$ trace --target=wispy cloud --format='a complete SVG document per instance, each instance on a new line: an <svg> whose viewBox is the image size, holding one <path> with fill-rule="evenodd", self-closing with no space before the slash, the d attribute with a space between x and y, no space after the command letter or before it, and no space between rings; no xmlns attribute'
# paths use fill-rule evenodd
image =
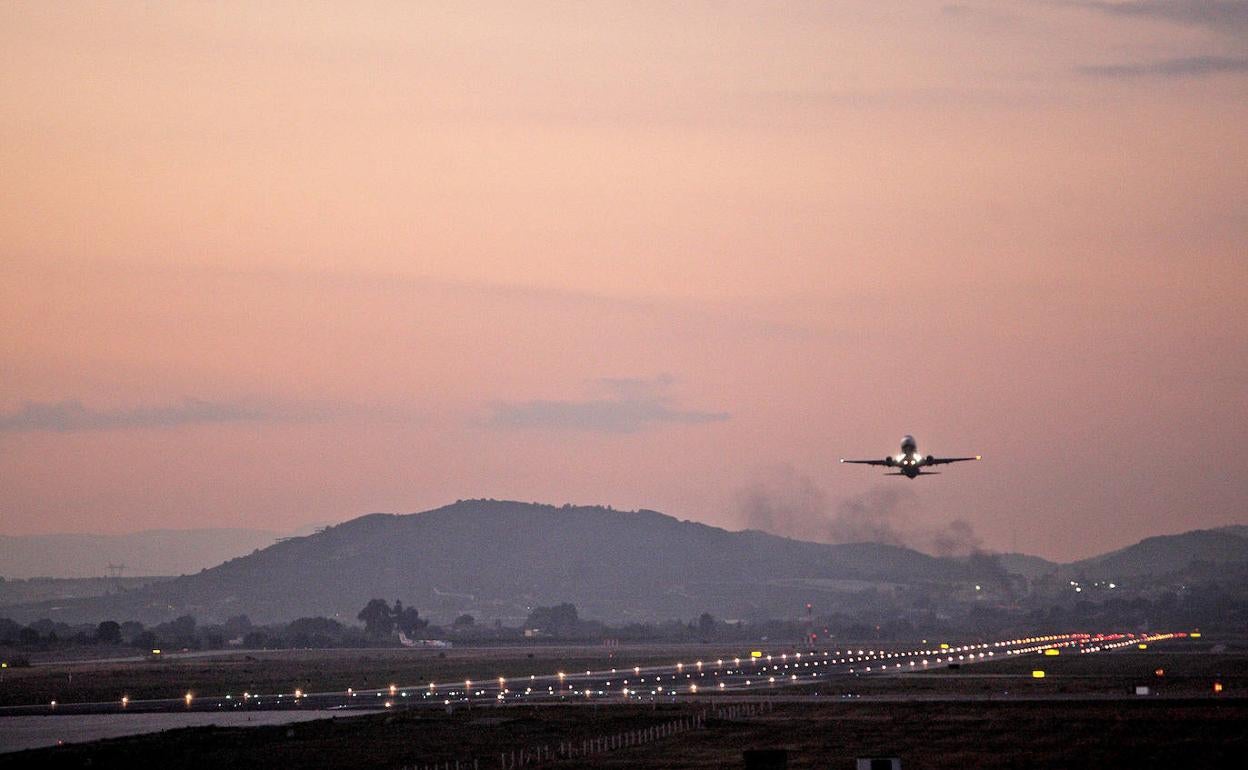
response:
<svg viewBox="0 0 1248 770"><path fill-rule="evenodd" d="M1118 16L1156 19L1178 23L1205 27L1228 32L1248 29L1248 3L1243 0L1131 0L1108 2L1095 0L1075 1L1073 4Z"/></svg>
<svg viewBox="0 0 1248 770"><path fill-rule="evenodd" d="M1150 77L1197 77L1216 74L1248 72L1248 57L1198 56L1132 64L1090 66L1080 67L1079 71L1084 74L1105 77L1129 78Z"/></svg>
<svg viewBox="0 0 1248 770"><path fill-rule="evenodd" d="M73 432L173 427L187 425L256 422L290 422L322 420L345 414L362 413L358 408L322 404L293 407L262 403L218 402L190 398L171 404L125 408L94 408L74 399L54 402L26 402L16 409L0 413L0 433L43 432L69 433Z"/></svg>
<svg viewBox="0 0 1248 770"><path fill-rule="evenodd" d="M596 387L607 391L606 396L581 400L540 400L495 403L488 424L497 428L538 428L613 433L630 433L662 423L701 424L728 420L729 413L676 408L672 405L668 390L675 380L669 374L653 378L610 378L596 381Z"/></svg>

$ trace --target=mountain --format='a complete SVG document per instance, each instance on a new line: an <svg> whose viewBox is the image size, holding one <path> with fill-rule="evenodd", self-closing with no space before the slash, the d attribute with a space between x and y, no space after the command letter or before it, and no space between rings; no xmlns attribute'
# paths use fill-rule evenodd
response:
<svg viewBox="0 0 1248 770"><path fill-rule="evenodd" d="M646 510L628 512L599 507L556 506L473 499L415 515L370 514L304 537L289 539L201 572L124 593L57 604L4 609L3 615L81 622L110 617L150 622L188 613L203 621L247 613L257 623L320 614L351 621L370 598L400 599L438 621L468 611L483 619L522 620L533 606L575 602L584 617L614 622L693 616L707 610L721 617L798 616L808 600L827 608L837 602L866 601L883 584L945 583L968 574L968 566L894 546L870 543L830 545L798 541L756 531L732 532Z"/></svg>
<svg viewBox="0 0 1248 770"><path fill-rule="evenodd" d="M1063 571L1095 580L1110 580L1172 574L1191 568L1195 564L1235 564L1248 562L1248 528L1240 525L1216 529L1191 531L1179 534L1150 537L1128 547L1063 566Z"/></svg>
<svg viewBox="0 0 1248 770"><path fill-rule="evenodd" d="M1007 572L1023 576L1030 579L1034 579L1051 573L1058 569L1060 565L1040 557L1022 553L1011 552L994 554L1002 566Z"/></svg>
<svg viewBox="0 0 1248 770"><path fill-rule="evenodd" d="M0 575L9 578L56 577L67 578L93 578L109 575L109 565L125 565L123 575L134 576L177 575L197 571L272 544L279 535L271 530L239 529L150 530L123 534L58 534L15 536L0 536Z"/></svg>
<svg viewBox="0 0 1248 770"><path fill-rule="evenodd" d="M132 590L151 583L172 579L167 577L150 576L146 577L46 578L24 578L14 579L0 578L0 606L99 596L120 591Z"/></svg>

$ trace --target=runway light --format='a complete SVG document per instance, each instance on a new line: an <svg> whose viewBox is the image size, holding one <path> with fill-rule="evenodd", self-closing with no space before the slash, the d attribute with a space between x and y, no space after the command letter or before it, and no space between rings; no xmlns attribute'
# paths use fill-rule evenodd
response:
<svg viewBox="0 0 1248 770"><path fill-rule="evenodd" d="M392 697L396 694L397 690L397 686L394 684L390 684L389 687L389 693Z"/></svg>
<svg viewBox="0 0 1248 770"><path fill-rule="evenodd" d="M1200 638L1202 633L1198 631L1194 631L1189 634L1189 637L1194 639L1196 638Z"/></svg>
<svg viewBox="0 0 1248 770"><path fill-rule="evenodd" d="M187 692L184 697L185 702L187 706L191 705L193 699L193 695L191 692Z"/></svg>
<svg viewBox="0 0 1248 770"><path fill-rule="evenodd" d="M1031 674L1032 678L1039 679L1045 678L1045 671L1041 670L1033 670Z"/></svg>
<svg viewBox="0 0 1248 770"><path fill-rule="evenodd" d="M121 699L121 703L122 707L127 707L129 702L129 700L128 696L123 696Z"/></svg>
<svg viewBox="0 0 1248 770"><path fill-rule="evenodd" d="M1053 648L1049 648L1044 651L1044 655L1049 656L1056 656L1060 655L1060 650Z"/></svg>
<svg viewBox="0 0 1248 770"><path fill-rule="evenodd" d="M1224 688L1222 682L1215 682L1213 685L1213 690L1214 694L1223 692Z"/></svg>

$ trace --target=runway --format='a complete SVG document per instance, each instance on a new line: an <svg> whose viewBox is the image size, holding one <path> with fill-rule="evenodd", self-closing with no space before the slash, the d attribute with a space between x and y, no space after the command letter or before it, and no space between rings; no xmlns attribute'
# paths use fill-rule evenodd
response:
<svg viewBox="0 0 1248 770"><path fill-rule="evenodd" d="M717 697L752 700L771 699L817 689L821 684L850 681L854 677L873 677L956 668L1019 656L1055 651L1065 655L1088 655L1182 639L1188 635L1179 632L1139 635L1127 633L1089 634L1053 634L987 642L932 644L902 649L837 648L777 653L758 648L711 659L678 660L666 665L618 666L604 670L558 670L521 677L487 676L446 683L394 684L381 688L326 691L187 693L178 698L121 700L77 703L50 702L0 708L0 716L40 716L98 714L205 713L248 713L260 711L372 710L550 703L626 703L669 702Z"/></svg>

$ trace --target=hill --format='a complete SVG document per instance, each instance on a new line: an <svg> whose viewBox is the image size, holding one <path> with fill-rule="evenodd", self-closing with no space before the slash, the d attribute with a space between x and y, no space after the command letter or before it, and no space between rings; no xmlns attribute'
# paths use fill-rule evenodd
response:
<svg viewBox="0 0 1248 770"><path fill-rule="evenodd" d="M1002 566L1007 572L1020 575L1030 579L1034 579L1051 573L1058 569L1060 565L1040 557L1022 553L1011 552L995 554Z"/></svg>
<svg viewBox="0 0 1248 770"><path fill-rule="evenodd" d="M223 528L186 530L150 530L121 534L97 534L75 533L14 536L0 535L0 575L9 578L55 577L60 578L96 578L109 575L109 564L125 565L124 574L128 576L177 575L219 564L223 561L272 544L279 533L264 530Z"/></svg>
<svg viewBox="0 0 1248 770"><path fill-rule="evenodd" d="M13 579L0 578L0 606L100 596L119 591L133 590L151 583L172 579L168 577L146 576L147 577L93 578L35 578Z"/></svg>
<svg viewBox="0 0 1248 770"><path fill-rule="evenodd" d="M473 500L417 514L370 514L304 537L289 539L201 572L120 594L42 606L4 609L14 618L51 617L71 623L109 617L156 621L187 613L207 621L245 613L258 622L320 614L350 621L371 597L398 598L436 619L448 619L463 611L484 619L522 620L532 606L571 601L586 617L617 622L691 616L707 610L721 617L797 617L808 600L827 607L868 596L882 584L945 583L968 574L970 567L903 548L873 543L827 545L793 540L756 531L732 532L654 512Z"/></svg>
<svg viewBox="0 0 1248 770"><path fill-rule="evenodd" d="M1174 574L1203 564L1229 564L1248 563L1248 538L1239 533L1245 531L1245 527L1227 527L1213 530L1195 530L1179 534L1150 537L1130 546L1102 555L1065 565L1064 571L1096 580L1116 580Z"/></svg>

